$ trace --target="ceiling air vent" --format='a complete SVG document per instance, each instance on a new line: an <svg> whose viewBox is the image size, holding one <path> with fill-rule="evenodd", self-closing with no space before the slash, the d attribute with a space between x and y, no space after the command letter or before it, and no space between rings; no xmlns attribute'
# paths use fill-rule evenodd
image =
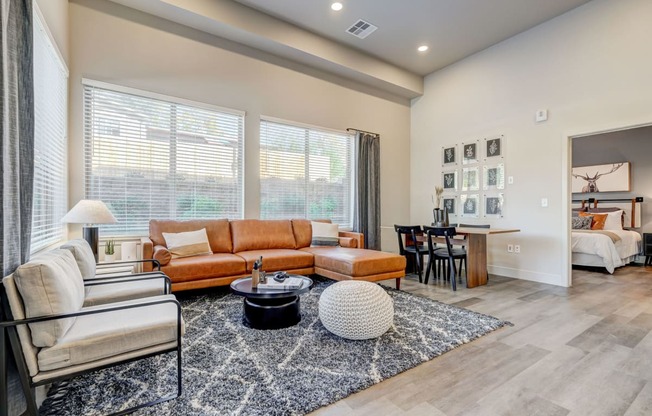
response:
<svg viewBox="0 0 652 416"><path fill-rule="evenodd" d="M363 39L375 31L378 27L372 24L361 19L360 18L357 22L347 29L347 32L359 38Z"/></svg>

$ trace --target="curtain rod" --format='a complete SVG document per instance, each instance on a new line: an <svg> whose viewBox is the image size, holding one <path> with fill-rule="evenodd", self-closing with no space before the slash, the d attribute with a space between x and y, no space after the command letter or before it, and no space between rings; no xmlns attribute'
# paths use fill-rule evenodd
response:
<svg viewBox="0 0 652 416"><path fill-rule="evenodd" d="M346 131L354 131L369 134L376 136L378 139L380 135L377 133L366 131L354 128L346 128Z"/></svg>

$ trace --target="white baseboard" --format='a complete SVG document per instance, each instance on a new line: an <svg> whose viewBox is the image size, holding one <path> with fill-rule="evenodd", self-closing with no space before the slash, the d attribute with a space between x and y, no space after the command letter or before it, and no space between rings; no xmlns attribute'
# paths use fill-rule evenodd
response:
<svg viewBox="0 0 652 416"><path fill-rule="evenodd" d="M492 265L488 265L487 268L489 273L507 277L531 281L566 287L565 281L563 284L560 275L544 273L539 272Z"/></svg>

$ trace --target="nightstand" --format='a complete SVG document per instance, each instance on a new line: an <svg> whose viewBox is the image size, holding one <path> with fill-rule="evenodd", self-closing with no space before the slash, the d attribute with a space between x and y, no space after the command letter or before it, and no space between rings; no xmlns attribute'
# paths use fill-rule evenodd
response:
<svg viewBox="0 0 652 416"><path fill-rule="evenodd" d="M645 265L649 265L652 266L652 233L644 233L643 236L643 245L644 255L646 256Z"/></svg>

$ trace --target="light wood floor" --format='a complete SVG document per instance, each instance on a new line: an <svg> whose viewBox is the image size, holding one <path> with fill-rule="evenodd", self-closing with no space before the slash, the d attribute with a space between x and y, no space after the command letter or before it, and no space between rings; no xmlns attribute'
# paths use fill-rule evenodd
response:
<svg viewBox="0 0 652 416"><path fill-rule="evenodd" d="M408 276L403 285L404 290L510 321L515 325L501 329L432 360L313 413L320 416L331 415L506 415L525 416L652 415L652 267L628 266L617 270L614 275L578 270L573 273L574 286L568 289L544 284L492 276L487 286L471 289L461 288L455 293L442 283L423 285L413 276Z"/></svg>

